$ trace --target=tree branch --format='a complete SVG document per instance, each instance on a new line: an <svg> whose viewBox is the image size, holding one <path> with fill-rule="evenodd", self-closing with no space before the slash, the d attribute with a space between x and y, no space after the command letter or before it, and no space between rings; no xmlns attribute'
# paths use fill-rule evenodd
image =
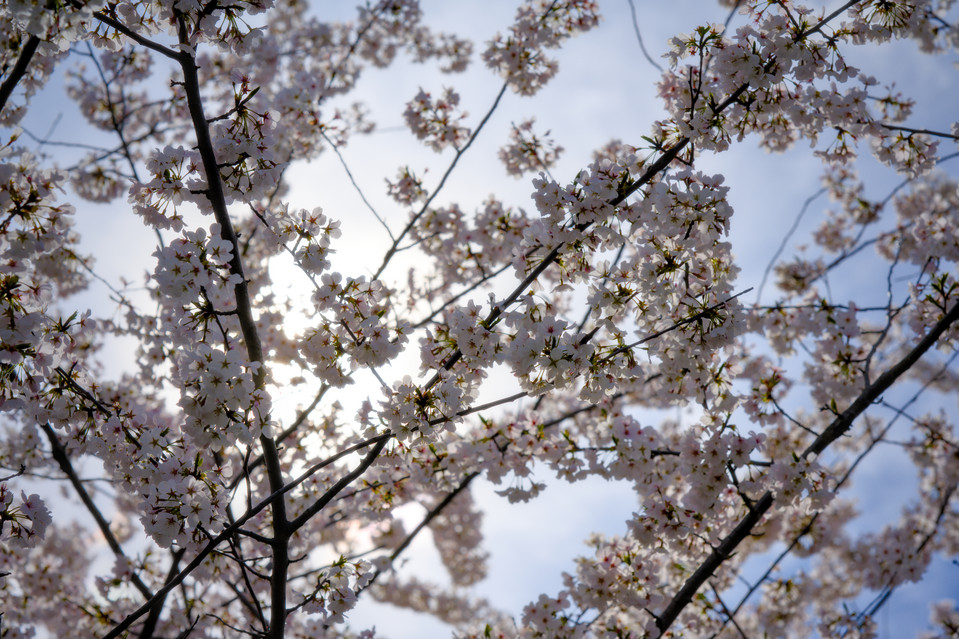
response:
<svg viewBox="0 0 959 639"><path fill-rule="evenodd" d="M40 40L37 36L31 35L24 46L13 68L8 76L0 85L0 113L2 111L13 92L16 86L25 74L31 60L38 48Z"/></svg>
<svg viewBox="0 0 959 639"><path fill-rule="evenodd" d="M172 49L148 39L140 35L118 20L101 10L94 13L94 17L110 27L128 37L138 44L147 48L175 61L179 61L182 54Z"/></svg>
<svg viewBox="0 0 959 639"><path fill-rule="evenodd" d="M462 148L457 149L453 159L437 186L418 211L395 239L384 257L383 261L371 279L377 279L383 273L392 257L399 251L399 244L412 229L415 224L427 211L429 206L442 189L461 157L473 143L498 106L509 84L504 83L490 108Z"/></svg>

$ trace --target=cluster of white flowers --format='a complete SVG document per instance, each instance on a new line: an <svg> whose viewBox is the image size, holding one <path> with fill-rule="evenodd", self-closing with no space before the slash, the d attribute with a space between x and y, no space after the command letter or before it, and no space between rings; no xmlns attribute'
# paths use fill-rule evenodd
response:
<svg viewBox="0 0 959 639"><path fill-rule="evenodd" d="M457 112L461 96L451 88L445 88L440 98L434 99L431 94L421 89L407 105L403 115L407 125L416 137L421 140L434 151L440 152L450 145L456 150L461 149L470 136L470 129L460 123L468 114L464 112Z"/></svg>
<svg viewBox="0 0 959 639"><path fill-rule="evenodd" d="M354 89L365 66L388 66L401 54L449 73L466 68L474 45L458 36L429 30L417 0L379 0L362 6L354 23L326 24L297 1L53 3L14 0L0 8L5 92L0 124L15 125L57 61L86 39L94 51L67 74L67 91L93 129L117 137L67 170L43 169L14 136L0 151L0 469L0 593L5 633L29 637L40 624L59 636L180 635L187 629L211 637L284 628L289 637L354 637L344 622L361 594L435 616L466 637L784 636L815 632L824 638L870 636L877 607L854 605L867 590L886 598L897 586L923 578L935 552L953 556L958 550L956 429L946 413L917 416L874 393L891 363L904 362L921 389L954 392L956 372L913 358L923 335L943 328L938 350L956 350L959 188L930 169L942 158L936 139L959 139L959 124L942 133L904 126L914 102L847 64L842 53L851 45L907 37L929 52L957 46L959 29L946 26L950 2L862 0L829 17L794 2L720 1L743 15L674 38L659 88L667 113L638 147L613 140L570 180L549 175L563 148L521 120L498 153L511 176L534 172L531 214L491 196L478 206L439 200L403 162L386 193L410 214L375 276L332 271L341 225L319 207L289 204L283 169L373 129L364 104L329 104ZM594 535L554 595L539 595L514 619L471 594L488 569L480 509L468 487L474 478L489 482L510 502L530 501L549 489L541 472L571 482L594 478L630 483L640 502L618 536ZM698 158L753 135L771 152L811 140L833 203L801 257L776 265L779 298L771 307L746 307L728 235L733 212L724 178L697 170ZM69 184L80 198L104 203L122 196L159 239L145 295L103 277L121 310L103 319L60 310L88 286L94 262L80 255L71 206L56 203L55 194ZM481 56L514 93L532 96L558 73L550 51L600 22L593 0L528 0ZM857 459L888 438L876 404L889 405L913 435L897 440L917 469L920 490L895 522L870 535L848 531L856 509L842 495ZM402 113L414 136L436 152L454 148L454 166L480 131L468 128L455 88L436 95L420 90ZM733 610L725 601L750 559L780 543L804 561L792 574L756 584L760 597ZM864 307L869 290L836 304L827 277L872 245L887 305ZM98 536L62 524L30 483L33 476L63 478L94 518ZM397 557L426 528L453 587L402 575ZM874 199L852 163L867 148L910 181L885 199ZM137 339L135 370L112 381L97 354L114 337ZM279 285L274 266L291 257L310 299ZM935 639L956 633L955 604L934 605ZM286 383L305 388L318 386L296 415L279 401ZM390 260L406 249L419 254L403 285ZM484 403L493 373L509 377L513 393ZM339 389L360 379L364 398L356 418ZM162 56L177 68L163 98L156 80ZM648 408L675 410L680 418L650 423ZM111 491L93 491L86 474L111 482ZM88 547L112 553L112 562L98 562ZM174 579L185 595L161 598ZM423 526L409 527L408 513L423 513Z"/></svg>
<svg viewBox="0 0 959 639"><path fill-rule="evenodd" d="M519 177L528 172L547 170L553 166L563 151L563 147L557 145L548 137L551 132L547 131L542 137L537 136L532 129L535 119L531 118L513 126L510 135L510 143L499 150L499 157L506 168L507 173L515 177Z"/></svg>
<svg viewBox="0 0 959 639"><path fill-rule="evenodd" d="M147 169L153 178L150 182L135 184L131 187L129 198L136 212L142 217L145 224L154 228L180 231L183 227L183 216L178 209L184 201L194 201L194 192L202 191L204 186L201 176L200 163L198 153L179 147L168 146L155 152L148 161Z"/></svg>
<svg viewBox="0 0 959 639"><path fill-rule="evenodd" d="M392 199L398 203L408 206L426 198L427 193L423 186L422 180L408 167L401 167L397 172L397 179L395 183L387 179L388 193Z"/></svg>
<svg viewBox="0 0 959 639"><path fill-rule="evenodd" d="M277 251L284 247L292 254L298 266L311 275L316 276L328 270L330 266L329 257L332 252L331 243L341 236L340 222L326 216L319 206L311 210L299 209L291 214L285 206L281 208L276 207L261 214L262 219L268 224L275 239L275 243L271 248Z"/></svg>
<svg viewBox="0 0 959 639"><path fill-rule="evenodd" d="M45 536L47 528L52 522L51 513L39 495L35 494L28 496L22 492L18 503L14 504L14 496L5 484L0 484L0 536L0 543L8 544L14 547L24 548L37 545Z"/></svg>
<svg viewBox="0 0 959 639"><path fill-rule="evenodd" d="M318 615L324 624L335 624L344 622L344 615L357 604L357 591L364 589L371 580L373 575L372 564L366 561L350 561L341 558L330 566L321 570L316 578L316 584L312 592L300 594L303 599L302 607L306 613Z"/></svg>
<svg viewBox="0 0 959 639"><path fill-rule="evenodd" d="M504 77L513 91L521 95L532 95L541 89L558 72L558 62L546 54L544 50L559 47L565 39L594 28L599 22L598 4L593 0L529 0L517 9L516 19L507 36L498 34L491 40L482 56L486 65Z"/></svg>

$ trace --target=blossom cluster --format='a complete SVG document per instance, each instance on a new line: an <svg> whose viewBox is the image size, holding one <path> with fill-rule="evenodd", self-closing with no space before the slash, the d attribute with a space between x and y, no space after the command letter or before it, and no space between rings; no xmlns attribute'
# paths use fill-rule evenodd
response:
<svg viewBox="0 0 959 639"><path fill-rule="evenodd" d="M361 367L377 367L390 361L401 352L407 341L405 323L392 324L386 312L389 304L390 292L379 280L369 280L364 277L343 279L339 273L324 273L312 296L318 313L331 312L329 317L320 314L320 323L304 335L302 354L321 380L339 386L350 383L347 371ZM347 356L348 363L344 369L343 356Z"/></svg>
<svg viewBox="0 0 959 639"><path fill-rule="evenodd" d="M290 252L299 267L313 276L319 275L330 268L329 258L332 251L331 246L332 242L341 236L340 222L324 215L321 208L316 207L311 210L300 209L290 213L288 207L274 208L258 214L270 227L274 241L269 248L278 251L283 247Z"/></svg>
<svg viewBox="0 0 959 639"><path fill-rule="evenodd" d="M431 94L421 89L407 105L403 115L408 126L414 135L433 150L439 152L450 146L459 151L470 136L470 129L460 123L468 114L456 111L460 100L459 94L450 88L445 88L441 97L434 100Z"/></svg>
<svg viewBox="0 0 959 639"><path fill-rule="evenodd" d="M423 186L422 180L413 172L407 167L402 167L397 172L397 178L395 183L387 179L388 192L391 198L398 203L408 206L426 198L427 193Z"/></svg>
<svg viewBox="0 0 959 639"><path fill-rule="evenodd" d="M500 149L499 156L505 167L508 174L519 177L528 172L547 170L555 164L563 150L562 146L557 146L548 138L549 130L542 138L537 136L532 129L535 119L530 119L513 126L510 135L510 143Z"/></svg>

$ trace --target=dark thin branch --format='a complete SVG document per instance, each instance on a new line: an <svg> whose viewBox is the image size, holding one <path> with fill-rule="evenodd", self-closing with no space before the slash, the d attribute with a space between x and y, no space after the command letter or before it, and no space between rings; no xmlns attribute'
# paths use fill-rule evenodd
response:
<svg viewBox="0 0 959 639"><path fill-rule="evenodd" d="M425 326L452 304L460 298L477 290L479 286L508 270L513 265L510 263L506 263L493 272L483 276L478 280L463 290L443 302L440 307L433 311L423 319L417 322L412 325L415 330Z"/></svg>
<svg viewBox="0 0 959 639"><path fill-rule="evenodd" d="M481 405L471 407L457 412L453 417L445 416L428 421L431 426L444 423L451 421L455 417L462 417L474 413L507 404L528 396L528 392L524 391L496 400L491 401Z"/></svg>
<svg viewBox="0 0 959 639"><path fill-rule="evenodd" d="M818 23L808 30L801 33L799 37L807 37L821 31L824 26L832 20L840 15L855 5L861 2L861 0L850 0L830 14L819 21Z"/></svg>
<svg viewBox="0 0 959 639"><path fill-rule="evenodd" d="M619 354L626 352L637 346L642 345L689 324L693 323L703 318L727 304L733 300L751 291L753 287L750 287L717 303L682 320L675 322L666 328L648 335L639 340L617 348L604 358L607 361Z"/></svg>
<svg viewBox="0 0 959 639"><path fill-rule="evenodd" d="M956 136L951 133L937 131L926 129L918 129L902 126L882 123L879 125L888 130L902 132L911 134L919 134L956 140Z"/></svg>
<svg viewBox="0 0 959 639"><path fill-rule="evenodd" d="M58 366L54 369L60 380L72 391L93 404L100 413L107 417L111 417L115 414L89 391L84 388L74 379L70 373Z"/></svg>
<svg viewBox="0 0 959 639"><path fill-rule="evenodd" d="M244 592L240 589L239 584L230 583L230 585L240 602L260 624L265 631L269 626L257 593L250 579L251 569L243 556L241 540L239 534L229 540L233 553L235 561L242 576L244 587L248 596L244 596Z"/></svg>
<svg viewBox="0 0 959 639"><path fill-rule="evenodd" d="M734 617L734 613L729 610L718 591L712 583L709 583L710 587L716 600L720 605L729 622L733 624L742 639L749 639Z"/></svg>
<svg viewBox="0 0 959 639"><path fill-rule="evenodd" d="M126 138L124 131L124 125L127 120L126 116L122 111L121 107L125 101L121 87L121 104L114 103L110 92L112 80L107 78L99 61L94 53L92 45L88 41L87 46L90 57L97 71L104 89L104 98L110 117L112 126L120 141L122 152L130 167L132 176L136 182L141 182L130 149L130 144ZM119 118L117 110L121 110Z"/></svg>
<svg viewBox="0 0 959 639"><path fill-rule="evenodd" d="M806 199L794 220L792 225L783 237L782 241L764 270L762 278L758 288L755 304L759 306L763 291L769 275L782 254L791 238L798 228L802 220L812 203L820 196L826 192L826 188L821 188Z"/></svg>
<svg viewBox="0 0 959 639"><path fill-rule="evenodd" d="M103 147L85 143L50 140L46 136L42 138L28 129L23 128L24 134L35 142L42 146L46 145L67 148L72 148L88 150L104 154L103 157L117 152L121 149L117 148L112 150Z"/></svg>
<svg viewBox="0 0 959 639"><path fill-rule="evenodd" d="M724 28L728 29L728 28L731 23L733 18L741 5L743 0L736 0L733 7L730 10L724 22Z"/></svg>
<svg viewBox="0 0 959 639"><path fill-rule="evenodd" d="M27 40L14 66L11 70L8 76L0 85L0 113L2 111L15 88L26 72L32 58L35 54L39 46L40 38L32 34Z"/></svg>
<svg viewBox="0 0 959 639"><path fill-rule="evenodd" d="M348 165L339 148L321 128L320 134L332 149L339 160L351 183L363 202L373 215L386 231L391 240L395 240L393 234L385 220L379 214L366 197L350 170Z"/></svg>
<svg viewBox="0 0 959 639"><path fill-rule="evenodd" d="M380 3L371 13L370 19L362 28L358 30L356 35L345 55L339 61L330 73L327 81L321 93L321 101L328 90L330 90L340 71L353 55L367 33L373 26L379 18L379 13L387 9L390 6L384 3Z"/></svg>

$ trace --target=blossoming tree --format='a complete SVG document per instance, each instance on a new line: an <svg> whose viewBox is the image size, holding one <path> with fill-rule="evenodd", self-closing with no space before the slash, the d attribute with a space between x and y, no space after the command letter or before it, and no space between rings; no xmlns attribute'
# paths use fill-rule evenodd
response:
<svg viewBox="0 0 959 639"><path fill-rule="evenodd" d="M956 123L909 121L914 100L847 63L849 50L911 38L930 56L956 50L959 34L950 0L854 0L810 7L791 0L722 0L730 19L673 37L657 90L667 111L641 139L597 143L574 176L551 175L562 149L533 119L517 119L493 156L502 176L527 176L532 206L490 198L473 211L443 187L509 97L535 95L558 74L555 49L601 24L594 0L528 0L493 40L480 44L431 28L416 0L381 0L360 8L353 22L325 22L300 0L8 1L0 9L0 124L6 128L0 152L0 467L0 637L28 637L38 630L64 637L373 637L349 612L364 597L402 606L445 620L459 637L873 637L876 614L901 584L922 580L933 557L959 556L959 439L937 396L957 389L959 186L937 168L959 135ZM491 481L510 502L535 499L543 488L533 470L570 482L598 478L627 483L637 494L636 510L615 535L595 535L561 583L511 616L476 594L488 561L472 486ZM405 165L385 177L392 210L342 211L290 206L288 169L374 129L363 106L346 102L367 67L386 67L400 56L455 74L473 63L501 78L502 87L480 118L465 113L456 87L423 87L397 116L439 160L433 176ZM833 204L803 254L778 263L776 301L751 304L728 240L731 185L697 167L748 137L772 152L811 142ZM74 228L73 218L94 202L112 202L156 233L145 292L97 268ZM915 464L920 487L897 521L859 535L844 527L856 516L848 488L860 461L893 438ZM17 128L48 79L59 77L100 138L81 161L65 167ZM330 263L344 239L338 217L361 215L391 238L373 267ZM396 567L417 536L430 536L448 573L449 586L410 577ZM856 171L858 153L869 152L903 176L899 188L873 199ZM875 255L860 298L834 299L829 287L866 251ZM955 603L934 602L931 637L957 636ZM136 342L125 373L103 367L103 345ZM72 297L104 282L111 297L89 312ZM651 418L677 406L694 408L693 420ZM758 558L769 568L741 586L747 561ZM794 572L777 570L789 555L803 560Z"/></svg>

